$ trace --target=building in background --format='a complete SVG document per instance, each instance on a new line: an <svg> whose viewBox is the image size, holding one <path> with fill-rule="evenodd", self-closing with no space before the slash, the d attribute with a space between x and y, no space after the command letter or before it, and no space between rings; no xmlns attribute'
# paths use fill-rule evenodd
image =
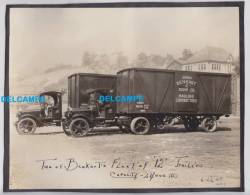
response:
<svg viewBox="0 0 250 195"><path fill-rule="evenodd" d="M189 58L185 61L183 62L182 66L182 70L193 71L207 72L218 73L232 73L233 69L233 56L223 49L222 48L212 47L206 47L201 50L195 53Z"/></svg>
<svg viewBox="0 0 250 195"><path fill-rule="evenodd" d="M178 59L178 60L173 58L167 65L167 69L172 70L182 70L183 68L183 64L184 62L182 60Z"/></svg>
<svg viewBox="0 0 250 195"><path fill-rule="evenodd" d="M234 115L239 116L240 116L240 76L237 74L233 74L232 79L232 97L231 95L232 99L232 111Z"/></svg>
<svg viewBox="0 0 250 195"><path fill-rule="evenodd" d="M239 62L235 61L232 55L225 50L221 48L215 47L206 47L191 55L190 56L190 57L185 60L177 59L172 59L165 67L168 69L173 70L196 71L200 72L221 73L225 73L232 74L232 108L232 112L235 116L240 114L240 79L239 72L236 71L237 65L239 68Z"/></svg>

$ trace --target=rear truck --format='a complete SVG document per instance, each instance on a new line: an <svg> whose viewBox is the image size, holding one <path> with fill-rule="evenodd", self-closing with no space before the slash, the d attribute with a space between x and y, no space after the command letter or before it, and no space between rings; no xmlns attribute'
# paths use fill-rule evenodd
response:
<svg viewBox="0 0 250 195"><path fill-rule="evenodd" d="M116 86L116 75L97 74L85 73L77 73L79 74L74 74L68 77L68 109L65 113L62 122L63 129L66 135L71 135L77 137L86 135L92 128L97 127L116 126L115 118L116 104L104 104L98 100L100 95L106 96L115 94Z"/></svg>
<svg viewBox="0 0 250 195"><path fill-rule="evenodd" d="M110 75L91 75L95 78L90 78L83 74L76 74L69 77L69 109L65 114L65 119L63 119L63 127L66 134L76 136L84 136L95 127L100 126L117 126L125 132L131 132L135 134L146 134L155 127L161 128L167 125L172 124L175 118L182 120L184 125L187 130L192 130L201 126L206 132L212 132L216 130L217 126L217 120L222 116L228 117L231 113L231 74L225 74L179 71L174 71L159 69L131 68L119 71L116 76ZM144 96L143 101L131 102L100 102L100 96ZM92 79L95 82L88 82Z"/></svg>

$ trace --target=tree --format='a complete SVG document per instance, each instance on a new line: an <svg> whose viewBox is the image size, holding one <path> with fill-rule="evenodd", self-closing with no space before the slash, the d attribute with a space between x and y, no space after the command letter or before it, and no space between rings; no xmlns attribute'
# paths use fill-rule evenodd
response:
<svg viewBox="0 0 250 195"><path fill-rule="evenodd" d="M234 63L235 67L234 71L236 75L240 75L240 61L239 56L238 56L235 61Z"/></svg>
<svg viewBox="0 0 250 195"><path fill-rule="evenodd" d="M164 60L170 61L174 60L174 59L173 55L169 54L166 54L166 59Z"/></svg>
<svg viewBox="0 0 250 195"><path fill-rule="evenodd" d="M151 54L149 58L150 60L150 65L154 66L155 67L162 67L164 65L165 59L165 58L160 55L158 55L152 54L152 56Z"/></svg>
<svg viewBox="0 0 250 195"><path fill-rule="evenodd" d="M173 55L169 54L166 54L165 60L164 63L165 67L163 68L168 68L168 66L172 63L174 59Z"/></svg>
<svg viewBox="0 0 250 195"><path fill-rule="evenodd" d="M95 53L85 52L84 53L82 59L82 66L90 66L94 64L97 56Z"/></svg>
<svg viewBox="0 0 250 195"><path fill-rule="evenodd" d="M120 52L117 54L116 61L116 63L117 67L122 68L126 68L128 65L128 57L124 55Z"/></svg>
<svg viewBox="0 0 250 195"><path fill-rule="evenodd" d="M142 53L138 54L135 60L134 65L140 67L146 67L148 64L148 57L145 53L141 52Z"/></svg>
<svg viewBox="0 0 250 195"><path fill-rule="evenodd" d="M109 56L105 54L101 54L98 58L97 63L98 65L103 66L109 66L110 64L110 60Z"/></svg>
<svg viewBox="0 0 250 195"><path fill-rule="evenodd" d="M179 59L184 60L186 60L192 56L193 56L193 54L191 50L189 49L184 49L182 53L182 57Z"/></svg>

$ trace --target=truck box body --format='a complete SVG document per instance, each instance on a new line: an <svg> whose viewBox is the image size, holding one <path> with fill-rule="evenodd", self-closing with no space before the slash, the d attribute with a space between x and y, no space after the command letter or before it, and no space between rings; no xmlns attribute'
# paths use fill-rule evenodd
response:
<svg viewBox="0 0 250 195"><path fill-rule="evenodd" d="M139 95L144 96L144 102L129 103L125 102L117 103L117 113L171 113L203 114L219 114L217 115L231 114L231 74L223 74L199 72L175 71L159 69L133 68L122 70L117 73L117 96Z"/></svg>
<svg viewBox="0 0 250 195"><path fill-rule="evenodd" d="M87 73L78 73L72 75L68 77L68 99L69 107L74 108L78 108L82 105L84 104L88 104L89 98L89 94L88 96L87 90L94 89L114 89L115 91L116 81L116 76L114 75L93 74Z"/></svg>

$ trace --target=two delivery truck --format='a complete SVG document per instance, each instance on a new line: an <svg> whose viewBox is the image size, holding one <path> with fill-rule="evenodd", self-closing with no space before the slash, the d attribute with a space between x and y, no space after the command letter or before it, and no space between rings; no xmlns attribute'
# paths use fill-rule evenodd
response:
<svg viewBox="0 0 250 195"><path fill-rule="evenodd" d="M206 132L212 132L216 130L217 126L217 120L222 116L228 117L231 113L231 74L182 71L175 71L163 69L135 68L130 68L119 71L116 75L81 73L73 74L68 77L68 108L62 117L62 93L53 91L43 93L40 95L50 95L54 100L54 104L47 108L47 117L45 113L45 106L41 105L40 111L21 111L17 114L18 120L16 123L17 131L22 134L28 134L33 133L37 127L52 125L62 126L65 133L72 136L77 137L85 136L96 127L105 127L116 126L125 132L130 132L141 135L146 134L157 127L161 128L172 123L177 118L182 121L187 130L192 130L201 126ZM138 96L143 97L143 100L137 101L100 101L100 96L104 97L131 96Z"/></svg>

